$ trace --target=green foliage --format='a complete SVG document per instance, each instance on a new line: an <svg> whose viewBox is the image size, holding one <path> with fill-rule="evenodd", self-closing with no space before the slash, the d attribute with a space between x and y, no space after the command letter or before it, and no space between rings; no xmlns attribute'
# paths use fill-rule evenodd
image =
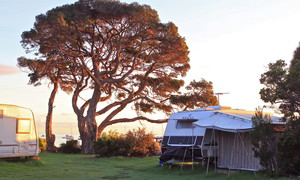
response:
<svg viewBox="0 0 300 180"><path fill-rule="evenodd" d="M289 121L287 130L285 130L281 137L278 145L279 153L279 166L281 173L285 174L300 175L300 150L299 152L300 146L300 119L298 119L293 121Z"/></svg>
<svg viewBox="0 0 300 180"><path fill-rule="evenodd" d="M60 147L59 146L58 151L62 153L73 154L77 154L81 152L81 146L80 148L79 144L77 140L69 140L67 141L65 142L67 143L62 143Z"/></svg>
<svg viewBox="0 0 300 180"><path fill-rule="evenodd" d="M115 131L110 131L107 133L103 132L102 136L95 141L93 145L94 151L97 157L101 157L120 156L127 156L127 154L129 149L129 145L123 135Z"/></svg>
<svg viewBox="0 0 300 180"><path fill-rule="evenodd" d="M101 138L105 140L110 139L118 139L123 137L123 134L120 133L115 130L111 130L107 132L103 132L101 135Z"/></svg>
<svg viewBox="0 0 300 180"><path fill-rule="evenodd" d="M39 148L41 152L45 152L46 150L47 143L45 138L39 138Z"/></svg>
<svg viewBox="0 0 300 180"><path fill-rule="evenodd" d="M109 131L109 133L108 134L104 133L97 141L95 141L93 146L94 148L95 153L97 157L123 156L139 156L156 155L156 154L160 149L158 143L154 142L154 138L152 133L146 133L145 129L141 129L139 128L138 130L128 131L125 135L121 135L117 133L114 131Z"/></svg>
<svg viewBox="0 0 300 180"><path fill-rule="evenodd" d="M294 116L299 116L300 110L300 79L300 61L296 59L293 59L289 68L287 68L287 65L284 60L278 60L274 63L270 63L268 66L268 71L261 75L260 81L265 87L260 90L261 99L266 102L273 104L279 104L279 108L282 114L283 113L287 119Z"/></svg>
<svg viewBox="0 0 300 180"><path fill-rule="evenodd" d="M277 145L275 139L275 133L274 128L271 122L270 116L266 115L263 115L263 114L262 110L257 110L256 114L255 115L252 119L253 124L254 128L250 133L251 141L253 145L253 149L255 157L257 157L260 161L261 166L267 171L273 171L273 172L277 170L277 161L276 154L275 150Z"/></svg>
<svg viewBox="0 0 300 180"><path fill-rule="evenodd" d="M39 138L39 147L41 148L45 148L47 144L46 141L46 139L44 138Z"/></svg>
<svg viewBox="0 0 300 180"><path fill-rule="evenodd" d="M39 148L40 152L45 152L47 147L47 143L45 138L39 138Z"/></svg>
<svg viewBox="0 0 300 180"><path fill-rule="evenodd" d="M265 85L265 87L260 90L261 99L265 101L266 102L274 103L278 102L279 99L286 99L286 84L287 72L286 65L287 65L284 60L278 60L274 63L270 63L268 66L269 70L263 74L261 76L260 83Z"/></svg>
<svg viewBox="0 0 300 180"><path fill-rule="evenodd" d="M288 123L284 132L281 138L278 145L279 155L279 169L281 173L285 174L289 174L300 175L300 168L299 170L300 163L300 156L299 152L300 144L300 127L299 123L300 115L300 45L294 53L293 59L292 59L289 68L283 60L279 60L274 63L270 63L268 71L262 74L260 81L265 87L260 90L260 94L263 101L273 104L279 104L280 111L285 117Z"/></svg>

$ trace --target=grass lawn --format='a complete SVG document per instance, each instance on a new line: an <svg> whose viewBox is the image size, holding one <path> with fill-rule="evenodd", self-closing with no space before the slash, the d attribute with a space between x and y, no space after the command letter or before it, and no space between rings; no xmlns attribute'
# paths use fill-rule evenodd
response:
<svg viewBox="0 0 300 180"><path fill-rule="evenodd" d="M205 169L200 166L194 167L193 170L191 166L180 169L180 167L174 167L170 168L164 167L158 165L158 157L134 158L124 158L120 157L114 158L102 158L98 159L91 155L78 155L42 153L39 156L40 160L33 160L12 162L0 161L0 179L45 179L94 179L115 180L122 179L145 180L157 180L161 179L166 180L178 180L182 179L187 180L198 179L220 179L240 179L244 180L261 179L269 179L257 174L256 175L252 172L232 172L230 175L222 173L215 173L213 169L207 174L205 173Z"/></svg>

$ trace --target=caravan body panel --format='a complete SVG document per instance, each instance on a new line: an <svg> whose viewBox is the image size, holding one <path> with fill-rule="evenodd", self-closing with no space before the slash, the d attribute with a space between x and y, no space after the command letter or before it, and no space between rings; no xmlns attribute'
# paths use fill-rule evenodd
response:
<svg viewBox="0 0 300 180"><path fill-rule="evenodd" d="M162 151L162 155L160 159L163 162L173 159L183 161L187 161L191 160L193 161L202 160L202 152L201 147L203 143L204 136L206 132L206 128L203 128L198 126L194 126L193 122L194 123L201 119L210 117L213 112L202 108L191 111L187 111L175 113L169 118L165 131L161 147Z"/></svg>
<svg viewBox="0 0 300 180"><path fill-rule="evenodd" d="M31 110L29 109L17 106L11 105L0 104L0 158L20 157L25 156L34 156L38 154L38 150L39 146L35 123L33 114Z"/></svg>

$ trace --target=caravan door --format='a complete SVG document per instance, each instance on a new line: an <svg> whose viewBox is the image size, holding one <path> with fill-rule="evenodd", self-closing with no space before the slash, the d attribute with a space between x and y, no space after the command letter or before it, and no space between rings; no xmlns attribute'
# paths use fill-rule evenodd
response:
<svg viewBox="0 0 300 180"><path fill-rule="evenodd" d="M2 113L2 117L0 120L0 157L4 157L18 152L18 145L16 141L16 118L12 117L3 116L3 114ZM2 111L3 113L3 110Z"/></svg>

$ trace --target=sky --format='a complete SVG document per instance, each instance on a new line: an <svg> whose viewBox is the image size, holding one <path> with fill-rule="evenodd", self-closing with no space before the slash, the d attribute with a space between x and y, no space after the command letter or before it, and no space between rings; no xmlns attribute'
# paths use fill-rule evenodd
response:
<svg viewBox="0 0 300 180"><path fill-rule="evenodd" d="M266 71L268 63L281 59L290 61L296 48L300 41L300 23L298 23L300 16L300 0L294 0L184 0L165 0L161 1L155 0L120 0L121 2L147 4L158 11L162 23L171 21L178 27L180 36L185 37L190 53L190 70L185 78L186 84L193 79L198 80L202 78L213 82L214 92L230 93L220 96L220 105L241 109L252 110L265 104L260 100L259 91L262 86L259 82L260 75ZM26 72L21 72L17 66L17 58L26 54L20 43L22 32L32 29L35 20L35 16L61 5L75 2L75 0L1 0L0 10L0 104L14 104L32 109L39 127L39 132L43 134L43 125L47 111L47 103L52 87L45 83L41 86L35 87L27 84L29 79ZM76 119L71 106L71 96L60 91L55 102L54 115L54 133L77 133ZM125 124L113 126L107 129L120 129L124 131L140 125L157 134L162 134L164 129L165 125L151 125L143 123L137 123L132 125ZM127 112L119 116L127 116Z"/></svg>

